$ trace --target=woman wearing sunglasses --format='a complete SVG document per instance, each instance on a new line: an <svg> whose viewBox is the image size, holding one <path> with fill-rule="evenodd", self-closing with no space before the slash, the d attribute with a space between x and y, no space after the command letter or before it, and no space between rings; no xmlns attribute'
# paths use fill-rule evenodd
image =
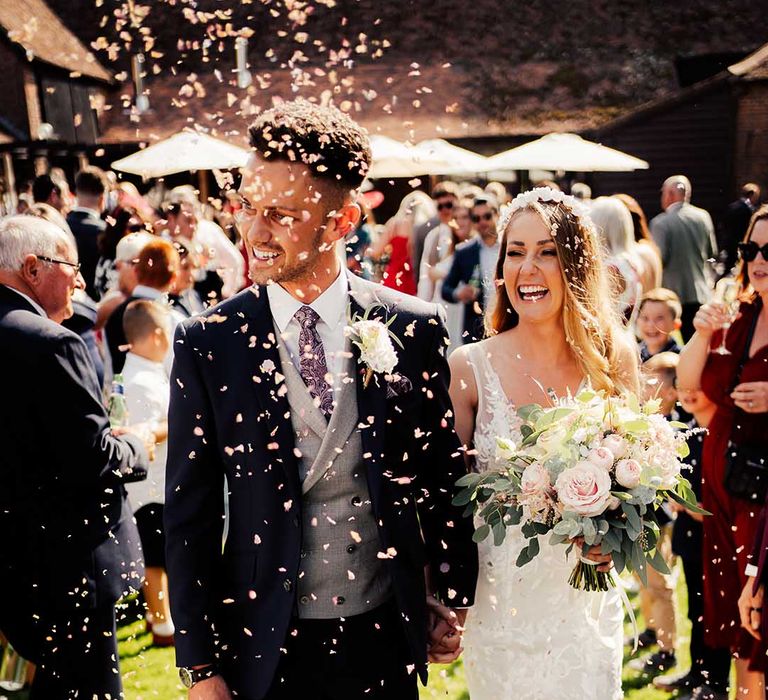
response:
<svg viewBox="0 0 768 700"><path fill-rule="evenodd" d="M679 385L700 388L718 406L704 443L702 460L703 506L714 515L704 518L704 625L707 644L715 648L728 647L736 658L737 699L764 697L765 644L755 637L762 633L762 587L752 590L758 565L763 557L753 556L753 544L759 528L758 520L764 499L768 467L768 287L768 206L763 205L753 216L743 242L739 246L741 261L737 278L741 293L739 312L733 324L725 303L713 302L703 305L694 318L695 333L681 353L677 374ZM744 590L747 596L737 605L736 592Z"/></svg>

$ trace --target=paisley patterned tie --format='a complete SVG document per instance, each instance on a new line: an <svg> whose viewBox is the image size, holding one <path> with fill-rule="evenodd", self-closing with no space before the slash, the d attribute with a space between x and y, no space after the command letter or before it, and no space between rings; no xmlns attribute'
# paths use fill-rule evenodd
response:
<svg viewBox="0 0 768 700"><path fill-rule="evenodd" d="M319 401L319 408L328 419L333 411L333 401L331 388L326 380L328 372L323 344L316 327L320 317L311 307L304 305L295 313L295 317L301 327L299 338L300 366L300 375L314 398Z"/></svg>

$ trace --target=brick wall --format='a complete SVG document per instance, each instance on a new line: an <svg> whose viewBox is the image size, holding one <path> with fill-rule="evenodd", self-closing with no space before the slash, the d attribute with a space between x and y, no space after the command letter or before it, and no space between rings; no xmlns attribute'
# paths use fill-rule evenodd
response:
<svg viewBox="0 0 768 700"><path fill-rule="evenodd" d="M734 147L734 158L733 197L737 195L736 188L747 182L755 182L760 185L765 197L768 192L768 81L742 82L739 89L736 132Z"/></svg>

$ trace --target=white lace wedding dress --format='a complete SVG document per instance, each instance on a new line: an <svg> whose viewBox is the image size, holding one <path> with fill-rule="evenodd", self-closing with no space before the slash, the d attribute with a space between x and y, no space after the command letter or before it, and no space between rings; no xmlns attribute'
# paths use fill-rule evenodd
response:
<svg viewBox="0 0 768 700"><path fill-rule="evenodd" d="M575 564L574 554L566 560L564 545L549 546L547 537L540 537L541 553L523 568L515 565L518 554L526 543L518 527L511 527L502 546L494 546L492 537L479 544L480 568L475 604L468 612L464 637L464 666L471 700L615 700L623 697L621 685L623 609L617 592L593 593L575 591L567 580ZM495 462L495 436L515 434L519 419L485 353L485 343L472 345L469 351L477 384L479 401L474 438L478 468L483 471Z"/></svg>

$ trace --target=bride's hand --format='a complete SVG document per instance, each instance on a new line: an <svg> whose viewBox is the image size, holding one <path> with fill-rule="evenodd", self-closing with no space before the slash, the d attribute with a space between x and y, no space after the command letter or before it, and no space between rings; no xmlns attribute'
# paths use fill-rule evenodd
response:
<svg viewBox="0 0 768 700"><path fill-rule="evenodd" d="M585 543L583 537L578 537L571 540L579 549L580 555L589 560L598 563L597 570L605 573L610 572L613 566L612 554L602 554L600 545L591 546L584 554L584 549Z"/></svg>

